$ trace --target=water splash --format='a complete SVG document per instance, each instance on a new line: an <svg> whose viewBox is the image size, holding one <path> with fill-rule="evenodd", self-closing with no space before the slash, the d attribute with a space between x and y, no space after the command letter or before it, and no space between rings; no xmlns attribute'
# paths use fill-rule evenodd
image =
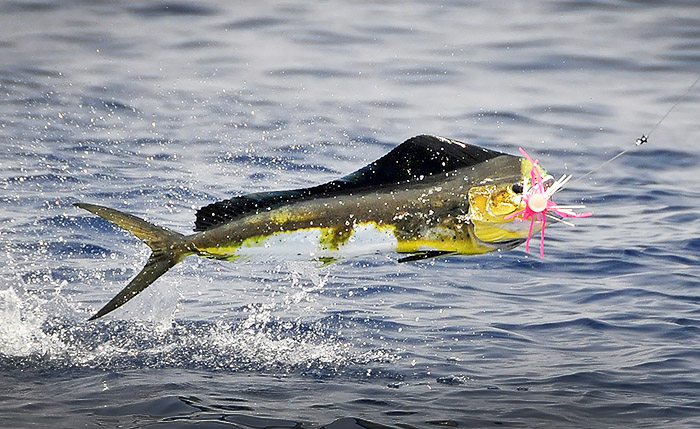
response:
<svg viewBox="0 0 700 429"><path fill-rule="evenodd" d="M50 359L62 354L64 348L60 340L54 335L46 332L42 329L46 320L46 313L43 309L50 301L29 293L18 291L12 286L4 290L0 290L0 337L2 341L0 345L0 355L22 358L37 355L44 356Z"/></svg>
<svg viewBox="0 0 700 429"><path fill-rule="evenodd" d="M286 373L303 372L323 377L330 376L373 362L390 362L399 358L394 352L380 349L360 348L329 327L326 317L319 318L315 308L316 292L322 289L328 280L328 274L306 264L289 265L281 292L269 295L265 301L248 304L234 320L202 321L169 319L164 324L162 318L143 320L108 320L95 323L85 321L82 312L75 311L70 301L62 298L60 288L48 299L10 287L0 293L0 368L40 369L53 368L91 368L109 370L168 367L175 368ZM295 309L298 316L291 318L287 315Z"/></svg>

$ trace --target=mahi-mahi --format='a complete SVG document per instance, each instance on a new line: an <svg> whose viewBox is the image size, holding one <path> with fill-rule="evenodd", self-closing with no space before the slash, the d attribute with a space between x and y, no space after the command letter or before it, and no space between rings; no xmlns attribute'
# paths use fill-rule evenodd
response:
<svg viewBox="0 0 700 429"><path fill-rule="evenodd" d="M219 260L260 259L315 260L325 263L366 254L393 252L405 254L398 262L411 261L451 254L478 254L496 250L509 250L523 243L527 234L527 224L503 218L523 208L522 190L529 187L529 173L533 166L527 159L437 136L421 135L406 141L378 160L340 179L309 188L248 194L205 206L196 213L195 234L184 235L156 225L132 215L94 204L80 203L76 205L118 225L134 234L153 250L145 266L128 285L93 316L91 320L104 316L130 300L189 254Z"/></svg>

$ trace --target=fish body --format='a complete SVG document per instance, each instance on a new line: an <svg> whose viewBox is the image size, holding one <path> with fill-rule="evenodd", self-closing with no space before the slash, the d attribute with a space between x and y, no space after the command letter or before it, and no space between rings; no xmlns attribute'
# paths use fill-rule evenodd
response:
<svg viewBox="0 0 700 429"><path fill-rule="evenodd" d="M522 209L522 190L528 186L528 173L533 166L527 159L489 150L446 138L424 135L409 139L380 159L345 177L322 185L303 189L250 194L211 204L198 211L194 234L183 235L152 224L137 217L105 207L83 203L76 205L115 223L133 233L151 247L153 252L145 267L128 285L92 318L101 317L122 305L187 256L194 255L220 260L317 260L325 263L367 254L392 252L407 254L400 262L451 254L475 254L514 248L524 242L527 232L522 223L504 220L504 216Z"/></svg>
<svg viewBox="0 0 700 429"><path fill-rule="evenodd" d="M311 259L352 257L360 254L388 251L410 253L428 250L453 252L462 254L481 253L499 248L500 244L482 242L474 236L473 226L469 221L468 192L474 184L465 178L464 172L458 170L438 176L429 176L413 183L403 183L376 188L366 188L347 193L327 195L290 202L280 207L263 207L255 212L232 220L215 228L204 231L192 237L190 242L193 250L202 256L218 259L247 258L269 254L288 259ZM502 162L494 161L492 167L505 167Z"/></svg>

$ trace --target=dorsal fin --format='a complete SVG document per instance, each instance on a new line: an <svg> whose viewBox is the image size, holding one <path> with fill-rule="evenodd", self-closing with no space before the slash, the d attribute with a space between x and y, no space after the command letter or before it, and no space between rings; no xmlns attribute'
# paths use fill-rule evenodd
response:
<svg viewBox="0 0 700 429"><path fill-rule="evenodd" d="M499 152L441 137L426 135L420 135L406 141L376 161L344 177L315 187L286 191L265 192L245 195L211 204L200 209L196 214L195 231L207 230L225 223L243 215L280 206L293 201L310 198L331 196L339 193L417 180L435 174L443 173L466 167L472 166L504 154Z"/></svg>

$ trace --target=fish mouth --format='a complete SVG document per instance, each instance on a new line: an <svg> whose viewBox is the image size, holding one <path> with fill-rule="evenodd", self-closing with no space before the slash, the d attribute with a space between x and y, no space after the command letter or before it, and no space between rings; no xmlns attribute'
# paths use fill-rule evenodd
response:
<svg viewBox="0 0 700 429"><path fill-rule="evenodd" d="M553 176L549 175L546 176L542 178L542 183L545 190L547 190L555 183L555 179Z"/></svg>

